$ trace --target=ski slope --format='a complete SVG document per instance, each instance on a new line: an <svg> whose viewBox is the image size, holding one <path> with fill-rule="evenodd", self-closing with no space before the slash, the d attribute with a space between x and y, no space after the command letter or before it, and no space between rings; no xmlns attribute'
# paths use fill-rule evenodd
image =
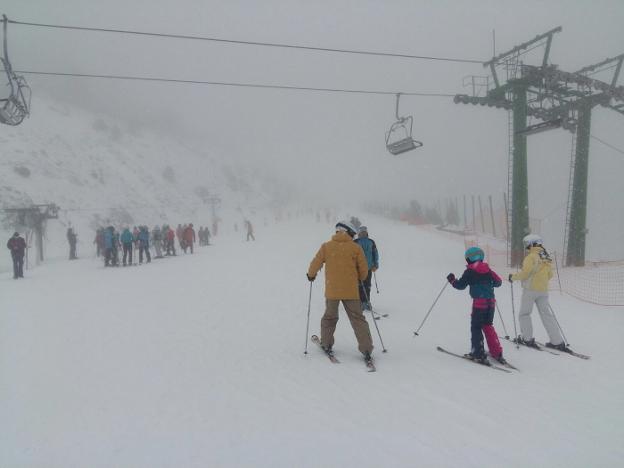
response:
<svg viewBox="0 0 624 468"><path fill-rule="evenodd" d="M622 333L624 318L622 309L596 307L553 292L550 299L573 349L593 356L589 361L519 349L503 341L506 358L522 370L507 375L436 352L436 344L461 353L469 351L469 294L447 288L418 337L412 335L444 283L447 272L463 272L463 244L426 231L380 219L364 219L380 249L379 294L373 293L373 303L378 312L391 314L378 322L388 353L382 353L372 322L377 373L367 373L344 311L337 327L335 353L342 363L334 365L311 343L308 356L303 354L309 285L304 274L318 247L332 235L332 227L308 217L256 230L256 242L242 242L240 234L216 238L214 246L197 248L196 254L163 259L138 267L104 269L101 262L91 257L72 262L57 260L26 272L27 279L18 281L3 273L0 278L0 466L10 468L131 467L316 467L618 467L624 459L624 378ZM313 283L310 333L318 333L323 307L323 274ZM513 334L508 283L496 291L509 334ZM537 339L546 339L536 311L533 316ZM497 316L495 325L502 336L503 330Z"/></svg>

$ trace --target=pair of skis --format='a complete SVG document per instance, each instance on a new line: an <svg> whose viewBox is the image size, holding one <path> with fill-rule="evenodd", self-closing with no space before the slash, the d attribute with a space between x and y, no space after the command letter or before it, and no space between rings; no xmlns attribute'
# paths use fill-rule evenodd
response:
<svg viewBox="0 0 624 468"><path fill-rule="evenodd" d="M555 348L551 348L545 345L544 343L536 342L537 347L529 346L522 342L518 342L517 339L510 338L505 336L504 339L519 345L538 351L546 352L555 355L560 355L561 353L568 354L575 357L585 360L590 360L591 356L583 354L570 350L559 350Z"/></svg>
<svg viewBox="0 0 624 468"><path fill-rule="evenodd" d="M480 361L474 360L464 355L458 354L447 350L437 345L437 350L446 354L460 358L474 363L486 367L508 373L512 373L511 369L516 370L520 370L506 362L499 365L494 364L487 359L482 362Z"/></svg>
<svg viewBox="0 0 624 468"><path fill-rule="evenodd" d="M310 340L314 343L322 350L332 363L339 364L340 362L335 356L332 351L328 351L322 347L320 339L317 335L312 335ZM372 360L367 361L365 360L366 367L369 372L375 372L376 368Z"/></svg>

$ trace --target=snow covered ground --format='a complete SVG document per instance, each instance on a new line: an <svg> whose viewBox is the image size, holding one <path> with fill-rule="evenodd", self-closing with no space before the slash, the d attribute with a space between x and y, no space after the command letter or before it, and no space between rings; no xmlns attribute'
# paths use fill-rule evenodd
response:
<svg viewBox="0 0 624 468"><path fill-rule="evenodd" d="M382 353L374 327L377 373L366 373L347 319L341 314L334 347L341 363L334 366L311 344L308 356L303 355L309 286L304 272L320 244L331 236L332 227L309 218L257 229L257 242L243 242L240 235L216 238L214 246L198 248L196 254L160 260L135 268L106 269L92 257L72 262L58 260L28 271L26 280L14 281L8 273L0 274L0 466L9 468L144 467L618 467L624 459L624 368L622 364L624 315L621 309L595 307L555 293L550 299L573 349L592 355L591 361L515 348L504 341L505 356L522 371L510 375L437 353L436 344L460 353L469 350L469 294L447 288L418 338L413 333L444 283L446 273L463 271L463 244L426 231L380 219L364 219L380 248L379 294L372 293L377 312L391 314L378 322L388 353ZM323 306L323 275L313 284L311 333L317 333ZM513 334L509 286L506 282L497 293L509 334ZM536 337L545 340L543 328L534 312ZM497 317L495 325L502 336L503 330Z"/></svg>

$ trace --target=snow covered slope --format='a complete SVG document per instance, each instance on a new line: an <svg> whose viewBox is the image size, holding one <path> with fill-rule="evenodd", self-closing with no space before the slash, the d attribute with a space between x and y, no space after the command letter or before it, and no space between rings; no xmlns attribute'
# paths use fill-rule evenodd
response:
<svg viewBox="0 0 624 468"><path fill-rule="evenodd" d="M236 220L240 222L243 215L272 202L276 196L284 197L285 184L275 180L266 171L253 167L243 167L228 161L227 155L214 155L210 147L198 152L183 143L139 125L87 112L60 102L39 97L33 100L33 115L18 127L0 126L0 208L23 207L33 204L55 203L61 208L59 221L48 224L49 256L66 256L65 230L71 223L83 244L78 250L85 250L91 243L96 227L103 223L121 225L194 222L197 226L211 222L211 209L205 199L215 195L221 199L220 214L223 218L238 210ZM16 229L11 220L3 222L0 215L0 238L5 239ZM0 257L0 271L8 269L6 254Z"/></svg>
<svg viewBox="0 0 624 468"><path fill-rule="evenodd" d="M522 370L509 375L438 353L436 344L460 353L469 349L469 299L467 293L447 289L417 338L412 335L450 272L461 273L463 245L418 229L379 219L364 219L381 250L380 294L373 294L374 307L390 316L378 322L388 353L381 353L375 329L377 373L366 373L346 316L339 321L335 349L342 363L334 365L312 345L303 355L309 286L304 272L320 244L329 238L332 227L303 218L257 230L257 242L242 242L239 237L219 237L216 245L199 249L195 255L179 256L135 268L105 269L94 259L50 263L28 272L26 280L14 281L6 274L0 274L0 467L150 467L376 467L618 467L624 459L623 345L621 336L624 320L621 309L594 307L554 293L550 299L573 348L593 356L588 362L567 355L555 356L503 343L506 357ZM324 303L322 274L313 286L311 333L317 333ZM508 331L513 334L508 283L497 292ZM534 317L537 338L546 338L538 318Z"/></svg>

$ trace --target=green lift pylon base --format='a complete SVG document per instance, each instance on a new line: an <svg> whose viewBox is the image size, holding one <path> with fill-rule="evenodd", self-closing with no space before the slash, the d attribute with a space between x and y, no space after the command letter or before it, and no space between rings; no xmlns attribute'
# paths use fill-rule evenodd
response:
<svg viewBox="0 0 624 468"><path fill-rule="evenodd" d="M523 238L529 231L528 180L527 147L527 136L521 133L526 128L527 120L527 90L525 85L519 84L514 86L512 90L513 108L513 164L511 220L511 266L517 266L521 264L524 255Z"/></svg>
<svg viewBox="0 0 624 468"><path fill-rule="evenodd" d="M566 266L584 266L587 228L588 170L588 166L591 120L592 105L588 103L579 108L576 141L576 148L573 179L572 196L569 216L570 216L566 257Z"/></svg>

